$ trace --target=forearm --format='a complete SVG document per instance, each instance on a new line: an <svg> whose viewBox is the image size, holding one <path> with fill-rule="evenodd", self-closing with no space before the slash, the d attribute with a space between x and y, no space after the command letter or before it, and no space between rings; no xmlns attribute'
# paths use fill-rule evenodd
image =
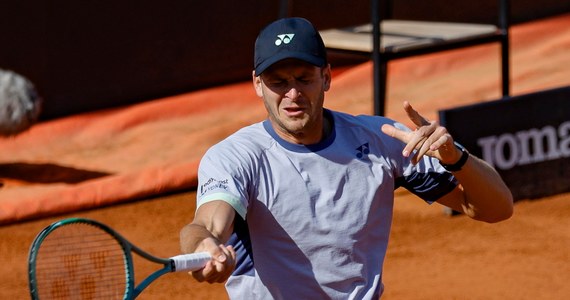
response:
<svg viewBox="0 0 570 300"><path fill-rule="evenodd" d="M222 201L213 201L200 206L195 214L193 222L185 226L181 229L180 236L181 251L184 253L203 252L209 252L212 258L203 269L192 272L192 276L200 282L205 281L212 283L225 281L231 274L235 268L236 258L236 254L232 246L224 246L233 231L233 221L235 216L235 212L231 206Z"/></svg>
<svg viewBox="0 0 570 300"><path fill-rule="evenodd" d="M205 246L203 244L206 239L210 238L218 245L222 243L218 238L213 235L210 231L203 226L191 223L183 227L180 233L180 239L181 251L184 253L191 253L199 251L204 251Z"/></svg>
<svg viewBox="0 0 570 300"><path fill-rule="evenodd" d="M205 204L200 207L196 213L193 222L181 228L180 237L181 250L185 253L189 253L199 251L207 251L211 248L227 242L233 230L233 223L235 215L234 209L229 205L222 201L214 201ZM209 241L208 245L205 241Z"/></svg>
<svg viewBox="0 0 570 300"><path fill-rule="evenodd" d="M453 173L460 183L463 190L463 203L461 204L465 213L475 219L488 222L498 222L509 218L513 212L513 199L510 191L498 173L488 164L484 161L472 155L471 154L466 163L461 170Z"/></svg>

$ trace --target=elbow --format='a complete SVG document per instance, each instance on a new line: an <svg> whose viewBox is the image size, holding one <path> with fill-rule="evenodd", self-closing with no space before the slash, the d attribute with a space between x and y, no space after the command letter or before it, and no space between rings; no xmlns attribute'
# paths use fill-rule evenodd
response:
<svg viewBox="0 0 570 300"><path fill-rule="evenodd" d="M507 220L512 217L513 213L513 211L512 206L510 209L508 208L493 211L488 213L483 213L469 212L466 214L472 218L472 219L488 223L496 223Z"/></svg>
<svg viewBox="0 0 570 300"><path fill-rule="evenodd" d="M501 213L499 218L492 223L494 223L506 220L512 217L512 216L514 212L514 200L512 194L509 189L506 189L503 199L504 205L502 206Z"/></svg>
<svg viewBox="0 0 570 300"><path fill-rule="evenodd" d="M509 208L502 209L502 210L490 215L483 219L481 220L488 223L496 223L507 220L512 217L513 213L513 208L512 206Z"/></svg>
<svg viewBox="0 0 570 300"><path fill-rule="evenodd" d="M507 220L507 219L511 218L514 212L514 199L510 189L505 185L500 194L497 198L496 216L488 221L490 223L495 223Z"/></svg>
<svg viewBox="0 0 570 300"><path fill-rule="evenodd" d="M511 218L514 212L514 203L512 195L509 191L505 196L500 198L500 201L495 203L501 203L496 205L491 209L489 209L487 213L476 214L473 218L483 222L492 223L496 223L507 220Z"/></svg>

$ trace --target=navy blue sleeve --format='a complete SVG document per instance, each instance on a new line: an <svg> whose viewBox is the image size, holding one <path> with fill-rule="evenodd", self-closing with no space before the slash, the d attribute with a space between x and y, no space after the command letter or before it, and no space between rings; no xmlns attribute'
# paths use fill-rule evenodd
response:
<svg viewBox="0 0 570 300"><path fill-rule="evenodd" d="M433 172L423 173L415 172L408 176L400 177L396 179L395 188L402 187L406 188L408 190L430 204L436 201L440 198L453 190L458 184L456 178L449 172L437 173L439 172Z"/></svg>

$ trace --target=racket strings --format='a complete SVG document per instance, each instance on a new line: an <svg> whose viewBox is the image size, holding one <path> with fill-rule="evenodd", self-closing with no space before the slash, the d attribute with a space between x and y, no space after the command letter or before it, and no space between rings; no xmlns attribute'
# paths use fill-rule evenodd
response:
<svg viewBox="0 0 570 300"><path fill-rule="evenodd" d="M128 272L125 252L119 242L112 236L102 229L88 224L74 223L57 228L44 239L38 251L36 260L37 288L40 299L123 299L128 283Z"/></svg>

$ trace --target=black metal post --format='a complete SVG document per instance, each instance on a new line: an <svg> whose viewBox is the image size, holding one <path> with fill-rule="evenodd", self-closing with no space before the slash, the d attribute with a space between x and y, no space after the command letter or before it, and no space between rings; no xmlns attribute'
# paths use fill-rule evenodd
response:
<svg viewBox="0 0 570 300"><path fill-rule="evenodd" d="M380 53L380 19L379 0L371 0L371 19L373 28L372 37L372 41L373 49L372 53L373 67L373 91L374 113L376 115L384 115L384 99L383 95L385 92L382 87L384 84L382 78L382 68Z"/></svg>
<svg viewBox="0 0 570 300"><path fill-rule="evenodd" d="M510 49L509 38L510 14L510 0L499 0L499 27L502 32L501 43L501 59L502 63L501 67L502 85L502 94L503 98L509 97L510 93L510 68L509 53Z"/></svg>

